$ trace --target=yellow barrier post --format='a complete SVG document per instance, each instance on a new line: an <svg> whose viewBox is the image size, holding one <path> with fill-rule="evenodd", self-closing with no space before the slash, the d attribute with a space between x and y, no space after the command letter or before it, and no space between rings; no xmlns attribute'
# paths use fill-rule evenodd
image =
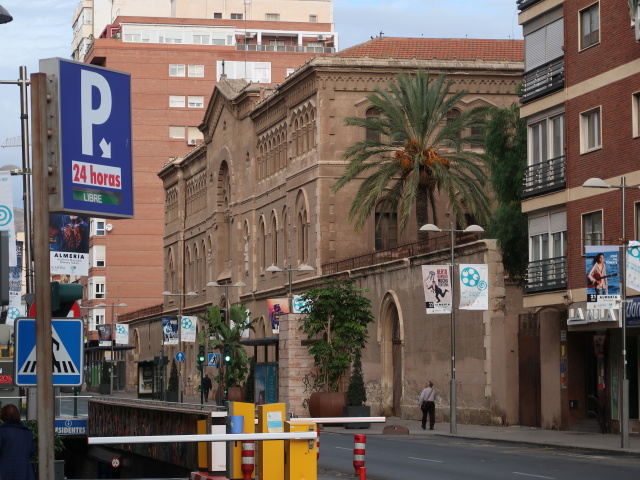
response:
<svg viewBox="0 0 640 480"><path fill-rule="evenodd" d="M208 473L210 464L208 456L208 446L206 442L199 442L197 447L198 451L198 471ZM203 420L197 420L197 433L202 435L210 432L207 431L208 423L209 423L207 419Z"/></svg>
<svg viewBox="0 0 640 480"><path fill-rule="evenodd" d="M227 433L255 433L255 405L252 403L236 402L228 402L229 406L229 418L233 421L233 417L241 417L243 425L242 432L227 431ZM243 480L244 476L241 469L242 465L242 442L237 441L227 442L227 452L228 456L227 463L227 477L231 480Z"/></svg>
<svg viewBox="0 0 640 480"><path fill-rule="evenodd" d="M284 480L317 480L317 460L316 439L311 440L285 440L285 448L286 456ZM316 431L316 423L297 423L285 422L285 432L289 432Z"/></svg>
<svg viewBox="0 0 640 480"><path fill-rule="evenodd" d="M284 440L256 442L256 460L258 476L261 479L280 479L284 478ZM284 423L286 419L286 404L282 403L258 405L258 433L275 433L284 432Z"/></svg>

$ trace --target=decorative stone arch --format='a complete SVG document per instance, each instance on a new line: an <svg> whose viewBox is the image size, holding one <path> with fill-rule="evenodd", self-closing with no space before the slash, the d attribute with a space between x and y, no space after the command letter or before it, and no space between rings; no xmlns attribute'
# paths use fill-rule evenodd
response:
<svg viewBox="0 0 640 480"><path fill-rule="evenodd" d="M139 331L136 327L133 331L133 348L134 346L133 352L134 356L139 356L141 352L140 339L140 333Z"/></svg>
<svg viewBox="0 0 640 480"><path fill-rule="evenodd" d="M271 211L269 226L269 232L271 243L270 242L271 250L271 265L277 265L280 259L278 253L279 249L278 234L279 227L278 229L278 215L275 209Z"/></svg>
<svg viewBox="0 0 640 480"><path fill-rule="evenodd" d="M248 220L245 220L243 228L243 236L242 240L243 250L243 269L245 273L245 276L248 276L251 263L251 254L250 250L251 242L251 231Z"/></svg>
<svg viewBox="0 0 640 480"><path fill-rule="evenodd" d="M307 195L304 189L300 189L297 195L295 205L295 227L297 239L297 265L309 263L309 231L310 227L309 214L309 204Z"/></svg>
<svg viewBox="0 0 640 480"><path fill-rule="evenodd" d="M290 230L291 226L288 211L288 206L284 206L282 212L282 228L283 236L282 234L283 254L283 259L285 264L291 263L288 253L290 250L289 242L290 238Z"/></svg>
<svg viewBox="0 0 640 480"><path fill-rule="evenodd" d="M404 396L403 360L404 356L404 340L403 315L398 296L394 291L389 291L384 296L380 305L377 338L380 350L380 362L382 369L380 380L381 397L379 400L382 414L388 416L401 416L401 407Z"/></svg>
<svg viewBox="0 0 640 480"><path fill-rule="evenodd" d="M265 268L267 267L266 262L266 255L267 251L266 244L266 221L263 214L259 218L258 223L257 254L258 266L260 273L264 272Z"/></svg>

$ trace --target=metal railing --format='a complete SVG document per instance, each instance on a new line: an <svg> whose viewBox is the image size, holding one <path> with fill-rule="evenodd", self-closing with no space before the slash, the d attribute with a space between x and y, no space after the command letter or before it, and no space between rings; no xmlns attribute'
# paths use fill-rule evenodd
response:
<svg viewBox="0 0 640 480"><path fill-rule="evenodd" d="M524 104L542 96L547 95L563 88L564 86L564 57L560 57L524 74L523 93L520 102Z"/></svg>
<svg viewBox="0 0 640 480"><path fill-rule="evenodd" d="M565 289L567 285L567 256L558 257L529 262L525 287L525 294Z"/></svg>
<svg viewBox="0 0 640 480"><path fill-rule="evenodd" d="M336 51L334 47L320 47L296 46L268 45L246 44L236 44L236 50L241 51L254 51L277 52L309 53L325 53L330 54Z"/></svg>
<svg viewBox="0 0 640 480"><path fill-rule="evenodd" d="M537 3L538 3L544 0L516 0L516 2L518 10L522 11L532 6Z"/></svg>
<svg viewBox="0 0 640 480"><path fill-rule="evenodd" d="M522 197L526 198L558 190L564 189L566 185L566 169L565 156L564 155L528 166L525 173Z"/></svg>

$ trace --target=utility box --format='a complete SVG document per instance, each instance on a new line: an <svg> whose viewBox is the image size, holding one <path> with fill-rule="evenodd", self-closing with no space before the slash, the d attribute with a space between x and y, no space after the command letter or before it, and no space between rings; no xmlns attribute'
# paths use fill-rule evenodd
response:
<svg viewBox="0 0 640 480"><path fill-rule="evenodd" d="M227 442L210 442L210 460L208 464L210 474L225 475L227 467ZM211 412L211 422L210 434L226 434L227 415L227 411L217 411L215 412Z"/></svg>

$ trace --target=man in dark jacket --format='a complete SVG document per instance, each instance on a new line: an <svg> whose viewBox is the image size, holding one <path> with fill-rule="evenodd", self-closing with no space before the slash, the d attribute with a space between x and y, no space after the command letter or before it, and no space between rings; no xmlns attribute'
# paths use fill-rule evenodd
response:
<svg viewBox="0 0 640 480"><path fill-rule="evenodd" d="M3 423L0 424L0 478L3 480L36 480L31 462L31 457L36 453L36 449L33 439L33 433L22 423L18 409L15 405L10 404L3 407L0 411L0 419Z"/></svg>
<svg viewBox="0 0 640 480"><path fill-rule="evenodd" d="M210 378L208 373L207 372L202 380L202 388L204 396L204 401L208 403L208 396L210 391L212 387L212 382Z"/></svg>

